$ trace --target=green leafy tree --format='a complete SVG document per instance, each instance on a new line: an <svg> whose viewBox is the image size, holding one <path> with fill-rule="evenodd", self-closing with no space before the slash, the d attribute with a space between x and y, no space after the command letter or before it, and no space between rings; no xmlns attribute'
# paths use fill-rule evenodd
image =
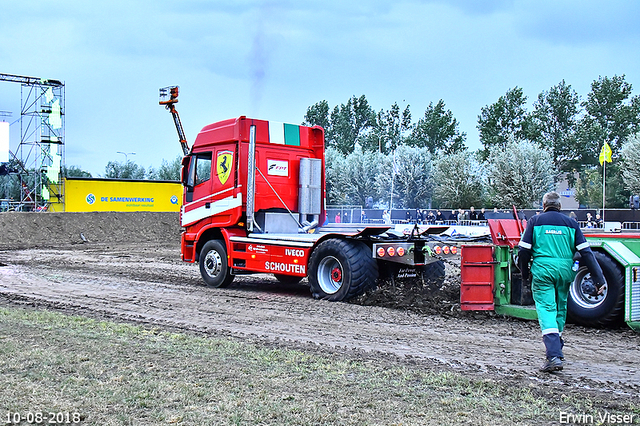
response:
<svg viewBox="0 0 640 426"><path fill-rule="evenodd" d="M379 194L383 201L390 201L393 186L393 208L422 208L427 206L432 196L433 188L431 176L432 162L432 157L427 148L420 148L401 145L395 151L395 155L391 153L385 156L381 164L376 181Z"/></svg>
<svg viewBox="0 0 640 426"><path fill-rule="evenodd" d="M529 141L519 141L511 139L501 151L493 150L487 160L490 197L495 206L508 207L514 205L518 208L527 208L538 207L543 195L554 186L554 178L557 172L554 166L551 153L547 150Z"/></svg>
<svg viewBox="0 0 640 426"><path fill-rule="evenodd" d="M365 206L367 197L377 198L376 187L372 185L379 173L379 168L384 156L376 152L364 152L360 149L356 148L353 152L346 156L342 170L344 190L343 191L346 196L346 204Z"/></svg>
<svg viewBox="0 0 640 426"><path fill-rule="evenodd" d="M345 180L345 176L343 172L345 169L345 157L335 148L330 147L325 150L325 180L327 199L327 204L334 205L344 204L346 201Z"/></svg>
<svg viewBox="0 0 640 426"><path fill-rule="evenodd" d="M478 124L479 136L484 148L481 153L483 160L489 157L492 152L498 152L506 146L511 137L520 140L524 138L526 126L527 113L524 107L527 99L521 88L516 87L512 89L509 89L505 95L500 97L496 103L482 108L480 117L478 115Z"/></svg>
<svg viewBox="0 0 640 426"><path fill-rule="evenodd" d="M19 180L16 175L0 175L0 198L7 199L20 200L20 185Z"/></svg>
<svg viewBox="0 0 640 426"><path fill-rule="evenodd" d="M329 129L326 136L326 146L332 146L345 155L353 152L357 142L365 137L375 124L375 114L369 105L364 94L358 98L354 96L345 103L335 107L331 113Z"/></svg>
<svg viewBox="0 0 640 426"><path fill-rule="evenodd" d="M326 134L330 133L331 129L330 117L329 112L329 105L327 101L323 100L313 105L308 108L304 118L303 125L309 126L313 126L317 125L322 127L325 131Z"/></svg>
<svg viewBox="0 0 640 426"><path fill-rule="evenodd" d="M603 208L603 202L602 194L603 184L603 168L599 165L591 165L580 172L576 180L575 187L575 197L579 204L588 208ZM606 208L622 208L627 206L629 198L630 192L624 185L621 167L622 162L618 160L612 163L607 163L606 168L606 180L605 184L606 190Z"/></svg>
<svg viewBox="0 0 640 426"><path fill-rule="evenodd" d="M411 114L409 104L401 113L399 105L395 102L388 111L380 110L377 115L376 125L371 139L378 142L377 146L377 150L382 153L387 154L393 152L396 148L405 143L407 137L406 133L412 130ZM373 145L373 144L369 144L370 148Z"/></svg>
<svg viewBox="0 0 640 426"><path fill-rule="evenodd" d="M602 208L602 177L596 166L591 166L590 168L586 169L578 176L575 187L575 196L576 200L579 204L588 208Z"/></svg>
<svg viewBox="0 0 640 426"><path fill-rule="evenodd" d="M592 156L592 162L597 161L597 154L605 141L612 148L613 158L617 157L621 147L629 136L640 130L640 96L632 96L632 85L626 82L624 76L602 77L592 83L591 90L583 104L587 113L582 124L586 137L581 141L590 145Z"/></svg>
<svg viewBox="0 0 640 426"><path fill-rule="evenodd" d="M621 164L622 175L625 188L630 191L631 194L640 194L640 134L636 134L633 136L629 137L622 147L621 152L622 163Z"/></svg>
<svg viewBox="0 0 640 426"><path fill-rule="evenodd" d="M105 168L105 178L122 179L140 179L140 180L145 178L145 168L131 161L127 161L123 163L115 161L109 161Z"/></svg>
<svg viewBox="0 0 640 426"><path fill-rule="evenodd" d="M162 161L160 166L157 170L152 168L147 171L147 175L149 180L157 180L161 181L165 180L170 181L180 181L180 173L182 165L182 156L178 156L170 162L164 159Z"/></svg>
<svg viewBox="0 0 640 426"><path fill-rule="evenodd" d="M93 177L92 176L89 172L82 170L79 166L75 166L71 165L73 166L64 166L62 170L62 175L65 177L89 178Z"/></svg>
<svg viewBox="0 0 640 426"><path fill-rule="evenodd" d="M619 160L621 149L628 137L640 130L640 96L632 96L632 85L626 82L624 76L602 77L592 83L590 92L582 105L585 109L586 113L580 124L578 136L582 151L579 163L581 164L579 177L580 183L576 197L580 203L589 206L602 206L601 190L599 201L594 198L595 191L588 188L598 187L597 180L602 187L602 171L598 163L599 154L605 142L609 144L612 151L613 162L606 165L606 208L624 207L627 203L630 192L625 187ZM595 173L600 175L600 179L596 179Z"/></svg>
<svg viewBox="0 0 640 426"><path fill-rule="evenodd" d="M420 118L413 128L409 139L409 143L414 146L427 148L432 155L439 150L446 154L450 154L467 149L464 144L466 137L466 133L458 131L458 121L453 117L453 113L445 108L445 103L441 98L435 106L431 102L425 112L424 117Z"/></svg>
<svg viewBox="0 0 640 426"><path fill-rule="evenodd" d="M18 160L12 157L9 162L0 164L0 198L6 199L21 200L20 188L21 188L18 172L27 172L23 168Z"/></svg>
<svg viewBox="0 0 640 426"><path fill-rule="evenodd" d="M576 168L576 163L580 157L581 146L578 142L577 134L579 121L580 107L580 97L563 79L558 85L554 86L548 91L540 93L537 100L534 104L534 109L529 118L527 128L527 138L550 150L554 162L561 171L569 172Z"/></svg>
<svg viewBox="0 0 640 426"><path fill-rule="evenodd" d="M474 154L467 151L461 151L450 155L440 156L435 162L433 172L434 191L433 200L436 207L450 209L465 208L483 205L484 183L485 178L482 166Z"/></svg>

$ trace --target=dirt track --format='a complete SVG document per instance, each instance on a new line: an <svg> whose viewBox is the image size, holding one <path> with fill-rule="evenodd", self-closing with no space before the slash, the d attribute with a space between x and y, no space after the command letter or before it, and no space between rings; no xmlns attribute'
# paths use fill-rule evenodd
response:
<svg viewBox="0 0 640 426"><path fill-rule="evenodd" d="M589 391L608 391L612 396L617 394L636 395L640 389L640 375L637 370L640 353L640 336L627 329L601 330L570 326L565 334L567 364L563 373L549 375L536 372L542 360L543 348L536 323L499 317L489 313L462 313L456 300L450 300L459 283L455 270L451 270L445 286L434 293L434 302L419 305L402 295L387 292L392 309L380 306L379 297L362 298L358 303L335 303L313 300L306 285L285 286L266 275L238 277L229 289L214 289L203 286L197 266L180 262L178 240L175 235L167 242L122 242L124 225L103 234L111 236L111 240L71 244L31 242L25 237L17 245L0 240L0 303L30 305L94 317L101 317L263 341L271 344L293 346L320 351L348 352L354 356L375 356L459 371L465 374L546 386L568 386ZM378 306L367 306L375 301Z"/></svg>
<svg viewBox="0 0 640 426"><path fill-rule="evenodd" d="M311 298L306 286L284 286L267 276L242 277L229 289L213 289L202 286L196 266L179 263L177 247L145 243L132 245L80 245L57 249L30 249L0 252L0 295L5 303L18 303L58 309L71 313L153 324L209 333L229 335L297 346L396 357L420 363L432 363L467 373L486 375L504 379L530 381L615 391L633 394L640 390L640 377L637 373L637 361L640 357L639 336L628 330L599 330L570 327L566 335L568 365L563 374L540 375L535 368L541 361L542 346L535 323L493 317L487 314L467 314L459 312L444 312L440 315L424 315L405 310L318 301Z"/></svg>

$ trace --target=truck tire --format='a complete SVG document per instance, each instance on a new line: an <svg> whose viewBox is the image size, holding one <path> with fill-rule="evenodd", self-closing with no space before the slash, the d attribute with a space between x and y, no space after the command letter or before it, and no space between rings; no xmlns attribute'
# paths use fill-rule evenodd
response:
<svg viewBox="0 0 640 426"><path fill-rule="evenodd" d="M203 247L200 253L199 264L201 275L207 286L219 288L226 287L230 285L234 278L228 266L228 261L226 248L223 242L219 240L209 240Z"/></svg>
<svg viewBox="0 0 640 426"><path fill-rule="evenodd" d="M352 240L336 239L329 239L322 242L313 250L309 262L310 267L308 278L313 297L331 301L343 301L354 297L374 286L378 276L377 262L372 257L371 249L362 242Z"/></svg>
<svg viewBox="0 0 640 426"><path fill-rule="evenodd" d="M577 324L588 326L599 326L604 327L617 325L621 322L624 309L625 288L624 271L620 265L604 253L594 252L595 257L602 269L606 281L604 294L592 297L589 293L590 288L593 284L590 274L586 266L581 267L577 272L575 280L570 284L568 303L568 319Z"/></svg>

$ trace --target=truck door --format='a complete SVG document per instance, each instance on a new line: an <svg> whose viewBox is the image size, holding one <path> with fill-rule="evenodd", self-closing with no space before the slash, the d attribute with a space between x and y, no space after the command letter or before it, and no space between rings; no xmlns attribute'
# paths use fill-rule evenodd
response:
<svg viewBox="0 0 640 426"><path fill-rule="evenodd" d="M210 152L197 153L192 155L189 167L189 172L186 184L186 196L185 202L189 203L203 199L211 194L212 155L211 151Z"/></svg>

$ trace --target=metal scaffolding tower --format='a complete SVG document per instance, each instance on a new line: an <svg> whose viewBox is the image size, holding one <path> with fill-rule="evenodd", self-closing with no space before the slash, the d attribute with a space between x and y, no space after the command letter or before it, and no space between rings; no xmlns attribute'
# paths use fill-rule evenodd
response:
<svg viewBox="0 0 640 426"><path fill-rule="evenodd" d="M21 190L19 209L39 211L45 209L50 202L63 202L63 182L61 178L61 171L64 167L65 150L64 143L65 87L62 81L6 74L0 74L0 81L5 81L21 83L21 110L20 125L21 131L20 142L15 152L11 153L10 164L15 170Z"/></svg>

